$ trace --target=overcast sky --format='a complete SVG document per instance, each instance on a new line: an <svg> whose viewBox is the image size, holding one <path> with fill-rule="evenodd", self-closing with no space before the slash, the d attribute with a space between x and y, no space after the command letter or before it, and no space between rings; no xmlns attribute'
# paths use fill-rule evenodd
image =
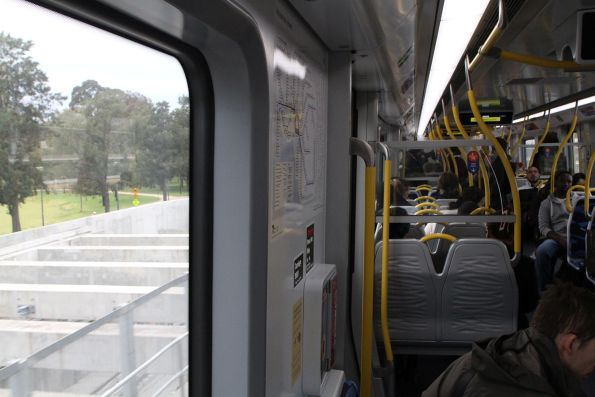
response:
<svg viewBox="0 0 595 397"><path fill-rule="evenodd" d="M13 36L33 41L34 45L28 54L37 62L48 77L50 86L53 91L69 97L73 87L81 84L84 80L93 79L103 86L141 93L150 98L153 102L166 101L173 107L177 107L177 98L182 95L188 95L187 83L182 69L178 61L174 58L120 37L44 9L21 0L0 0L0 30ZM69 98L62 104L68 106Z"/></svg>

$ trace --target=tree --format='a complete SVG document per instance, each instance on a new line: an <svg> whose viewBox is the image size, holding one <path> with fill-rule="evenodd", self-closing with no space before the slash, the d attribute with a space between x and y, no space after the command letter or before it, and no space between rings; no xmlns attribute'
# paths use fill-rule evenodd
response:
<svg viewBox="0 0 595 397"><path fill-rule="evenodd" d="M143 118L139 116L148 112L152 105L148 99L140 94L130 93L117 89L103 87L93 80L88 80L73 89L70 106L71 110L81 113L85 118L85 136L79 157L77 189L79 193L91 195L98 194L102 196L102 202L106 213L110 211L108 176L110 154L117 152L126 156L126 145L113 139L113 132L117 130L122 132L130 129L130 123L134 123L135 118ZM128 145L130 150L132 145Z"/></svg>
<svg viewBox="0 0 595 397"><path fill-rule="evenodd" d="M0 32L0 204L7 206L12 219L12 232L21 231L19 204L24 202L26 198L35 194L38 188L44 188L41 173L37 168L41 165L40 140L41 134L41 124L50 118L53 112L52 107L65 98L50 90L47 77L36 62L27 54L33 45L32 41L25 41Z"/></svg>
<svg viewBox="0 0 595 397"><path fill-rule="evenodd" d="M188 186L190 163L190 136L189 129L190 119L189 96L183 96L178 99L180 107L172 111L171 121L172 125L171 129L172 131L174 150L175 154L173 166L173 175L178 177L180 182L180 190L185 180Z"/></svg>
<svg viewBox="0 0 595 397"><path fill-rule="evenodd" d="M168 182L174 174L174 167L176 156L172 127L172 118L169 111L169 106L167 102L158 102L154 108L148 124L141 138L138 142L137 161L138 172L143 184L152 185L156 185L160 187L164 201L168 199Z"/></svg>

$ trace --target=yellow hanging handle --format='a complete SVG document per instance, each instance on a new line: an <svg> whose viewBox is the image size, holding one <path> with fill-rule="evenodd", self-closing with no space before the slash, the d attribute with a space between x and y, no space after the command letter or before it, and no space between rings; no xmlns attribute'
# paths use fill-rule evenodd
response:
<svg viewBox="0 0 595 397"><path fill-rule="evenodd" d="M419 203L415 205L415 208L419 208L430 207L435 209L439 209L440 207L439 203L433 202L428 201L426 202Z"/></svg>
<svg viewBox="0 0 595 397"><path fill-rule="evenodd" d="M458 239L454 236L449 234L443 233L435 233L424 236L420 240L420 242L425 242L436 239L444 239L453 242L457 240Z"/></svg>
<svg viewBox="0 0 595 397"><path fill-rule="evenodd" d="M511 149L510 154L511 152L511 156L515 157L514 156L518 150L518 149L521 144L526 132L526 127L524 123L520 134L517 140Z"/></svg>
<svg viewBox="0 0 595 397"><path fill-rule="evenodd" d="M384 186L383 209L382 258L381 291L381 324L383 339L387 362L393 363L393 356L388 324L388 259L389 249L390 205L390 187L391 165L391 160L385 158L384 167Z"/></svg>
<svg viewBox="0 0 595 397"><path fill-rule="evenodd" d="M445 126L447 133L452 140L456 140L456 137L453 132L450 126L450 122L447 115L445 106L444 105L444 101L442 101L443 114L443 118ZM463 159L467 168L467 155L466 151L463 147L459 146L458 148ZM468 171L468 182L469 186L474 186L473 175Z"/></svg>
<svg viewBox="0 0 595 397"><path fill-rule="evenodd" d="M483 182L484 192L484 204L486 207L490 207L491 202L491 196L488 173L485 165L484 160L481 155L476 146L474 146L473 150L479 153L479 162L480 170ZM465 139L470 139L462 124L457 107L454 100L454 96L451 85L450 89L451 93L451 108L454 120L457 127Z"/></svg>
<svg viewBox="0 0 595 397"><path fill-rule="evenodd" d="M445 158L445 155L441 148L437 150L440 154L440 158L442 165L443 172L451 171L450 170L449 165ZM436 139L434 135L435 131L432 129L430 129L429 134L430 141L432 141Z"/></svg>
<svg viewBox="0 0 595 397"><path fill-rule="evenodd" d="M531 167L533 165L534 159L536 155L538 152L540 145L543 143L549 132L550 126L551 126L550 121L550 114L548 111L548 117L546 121L546 124L544 128L544 131L541 138L539 139L532 152L529 162L527 166L527 169Z"/></svg>
<svg viewBox="0 0 595 397"><path fill-rule="evenodd" d="M591 189L589 188L592 174L593 166L595 162L595 151L591 153L587 169L584 188L585 194L585 203L584 207L585 215L589 215L590 199L590 191Z"/></svg>
<svg viewBox="0 0 595 397"><path fill-rule="evenodd" d="M422 209L415 212L415 215L426 215L430 214L435 215L439 215L443 214L438 210L429 208L427 209Z"/></svg>
<svg viewBox="0 0 595 397"><path fill-rule="evenodd" d="M467 92L471 109L483 134L486 136L496 150L498 156L504 167L510 184L513 203L513 209L515 218L514 233L514 251L515 255L513 260L517 260L520 259L521 247L521 217L520 198L515 176L509 161L502 147L493 134L491 128L484 122L477 105L474 93L470 86L470 82L468 79L468 84L469 88ZM468 59L466 59L467 73L468 71Z"/></svg>
<svg viewBox="0 0 595 397"><path fill-rule="evenodd" d="M552 165L550 180L550 191L552 194L555 190L555 175L558 162L562 152L573 134L577 123L578 101L575 104L575 110L571 125L568 132L561 143L556 152Z"/></svg>
<svg viewBox="0 0 595 397"><path fill-rule="evenodd" d="M416 198L415 197L415 201L435 202L436 200L436 198L431 196L421 196Z"/></svg>
<svg viewBox="0 0 595 397"><path fill-rule="evenodd" d="M471 215L475 215L483 213L492 214L496 213L496 210L488 207L480 207L475 209L469 214Z"/></svg>
<svg viewBox="0 0 595 397"><path fill-rule="evenodd" d="M451 148L447 146L446 150L448 154L447 158L448 157L452 163L453 168L454 172L457 177L457 181L459 176L458 171L458 167L455 158L454 153L453 153ZM436 133L440 140L444 139L441 129L438 122L438 120L436 117L436 125L435 129Z"/></svg>

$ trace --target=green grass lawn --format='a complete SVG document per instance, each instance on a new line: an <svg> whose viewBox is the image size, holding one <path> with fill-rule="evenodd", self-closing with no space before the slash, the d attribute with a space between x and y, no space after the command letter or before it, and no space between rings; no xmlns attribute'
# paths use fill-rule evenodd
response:
<svg viewBox="0 0 595 397"><path fill-rule="evenodd" d="M188 196L188 187L185 183L180 194L179 183L176 177L168 183L168 191L170 196ZM139 191L141 193L157 194L161 195L162 193L161 189L157 187L141 187ZM131 190L130 188L126 188L127 191Z"/></svg>
<svg viewBox="0 0 595 397"><path fill-rule="evenodd" d="M43 197L45 225L53 224L88 216L94 213L100 214L104 212L100 196L82 196L82 212L81 209L81 196L69 193L44 193ZM42 226L41 217L41 199L40 194L27 198L24 204L20 205L20 215L22 230L38 227ZM6 206L0 206L0 234L12 233L12 222ZM120 209L132 207L132 196L120 195ZM146 204L158 201L160 199L153 197L139 196L140 205ZM112 211L116 210L116 201L112 194L110 194L110 206Z"/></svg>

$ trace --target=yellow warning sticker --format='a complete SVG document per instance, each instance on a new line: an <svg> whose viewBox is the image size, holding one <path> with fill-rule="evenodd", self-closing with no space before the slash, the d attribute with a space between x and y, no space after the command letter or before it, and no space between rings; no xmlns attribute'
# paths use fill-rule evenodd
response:
<svg viewBox="0 0 595 397"><path fill-rule="evenodd" d="M294 303L292 314L292 351L291 374L291 385L293 386L297 380L301 370L301 355L302 335L303 303L303 298L301 298Z"/></svg>

